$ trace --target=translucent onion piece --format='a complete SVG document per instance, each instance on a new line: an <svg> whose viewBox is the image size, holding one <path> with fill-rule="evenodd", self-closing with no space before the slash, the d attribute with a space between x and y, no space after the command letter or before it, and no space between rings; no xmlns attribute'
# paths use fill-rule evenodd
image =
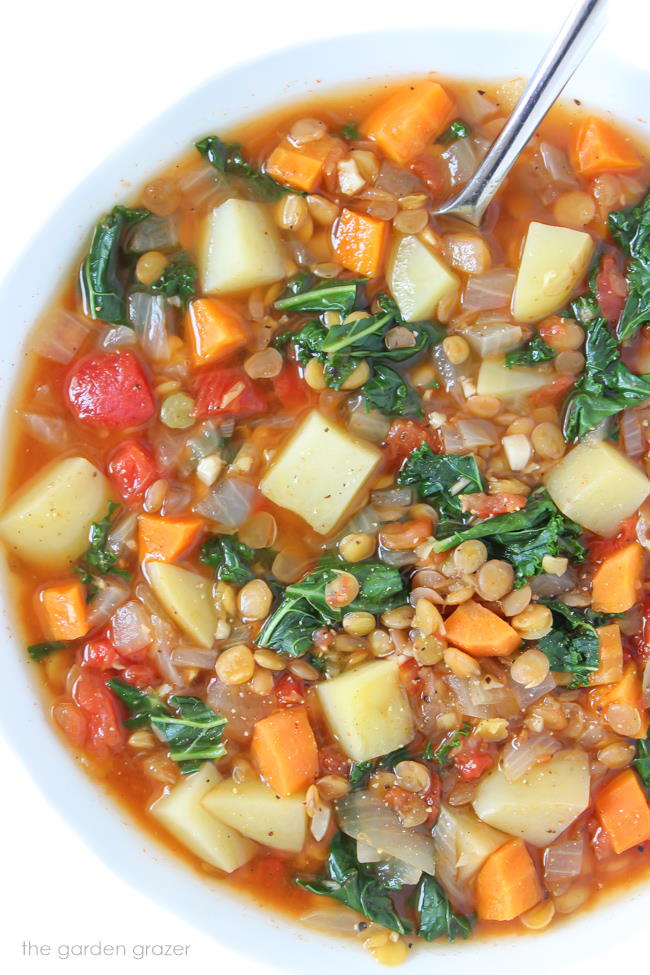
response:
<svg viewBox="0 0 650 975"><path fill-rule="evenodd" d="M650 707L650 660L648 660L644 666L642 681L642 699L643 707L647 708Z"/></svg>
<svg viewBox="0 0 650 975"><path fill-rule="evenodd" d="M438 819L433 830L433 834L436 862L436 872L437 878L442 884L448 896L456 908L466 913L470 913L474 905L472 887L465 882L461 882L458 876L458 854L457 829L454 819L442 804Z"/></svg>
<svg viewBox="0 0 650 975"><path fill-rule="evenodd" d="M502 748L500 763L505 776L510 782L518 781L532 768L547 761L558 751L562 748L561 742L549 735L542 734L512 739Z"/></svg>
<svg viewBox="0 0 650 975"><path fill-rule="evenodd" d="M185 449L185 438L182 432L174 433L165 429L159 428L150 438L155 451L157 469L162 473L166 474L178 467Z"/></svg>
<svg viewBox="0 0 650 975"><path fill-rule="evenodd" d="M165 680L176 689L185 687L185 681L171 660L171 654L179 639L177 632L164 615L161 609L158 613L154 608L151 618L153 641L152 645L158 669ZM156 607L156 602L151 594L150 599L145 602L146 607L148 602ZM136 596L141 589L147 588L139 585L136 589Z"/></svg>
<svg viewBox="0 0 650 975"><path fill-rule="evenodd" d="M62 418L47 416L35 413L19 413L21 418L30 436L43 444L57 446L63 446L67 443L69 435L68 423Z"/></svg>
<svg viewBox="0 0 650 975"><path fill-rule="evenodd" d="M89 630L104 625L111 617L117 608L128 599L130 592L126 585L117 581L100 580L100 589L89 605L88 620Z"/></svg>
<svg viewBox="0 0 650 975"><path fill-rule="evenodd" d="M519 705L513 690L500 684L495 680L488 681L484 678L473 677L465 679L450 675L445 678L456 695L463 714L470 717L487 718L495 717L512 718L519 712Z"/></svg>
<svg viewBox="0 0 650 975"><path fill-rule="evenodd" d="M522 333L521 327L504 322L490 322L492 323L477 324L466 329L463 333L470 345L482 359L488 356L501 354L512 349L521 341Z"/></svg>
<svg viewBox="0 0 650 975"><path fill-rule="evenodd" d="M128 299L128 316L137 334L140 344L145 355L155 361L160 361L167 358L169 354L168 314L168 305L163 295L151 295L144 292L137 292L130 295Z"/></svg>
<svg viewBox="0 0 650 975"><path fill-rule="evenodd" d="M199 503L194 506L194 511L227 528L237 528L248 518L257 494L256 488L248 482L235 477L227 477L220 481Z"/></svg>
<svg viewBox="0 0 650 975"><path fill-rule="evenodd" d="M551 179L556 185L560 189L566 190L576 188L578 184L566 153L557 147L547 142L541 142L539 149L539 154L543 164Z"/></svg>
<svg viewBox="0 0 650 975"><path fill-rule="evenodd" d="M512 688L519 702L522 711L526 709L529 705L552 691L556 686L556 680L550 671L543 682L532 688L527 688L512 681Z"/></svg>
<svg viewBox="0 0 650 975"><path fill-rule="evenodd" d="M377 871L383 882L390 886L391 884L396 883L412 886L416 885L419 881L422 875L422 871L396 858L391 857L381 862L378 866Z"/></svg>
<svg viewBox="0 0 650 975"><path fill-rule="evenodd" d="M443 440L445 452L451 454L461 454L465 452L465 441L458 429L454 425L445 423L440 428L440 432Z"/></svg>
<svg viewBox="0 0 650 975"><path fill-rule="evenodd" d="M124 515L120 516L113 524L107 538L106 547L110 552L119 557L128 543L134 541L137 528L137 513L128 511Z"/></svg>
<svg viewBox="0 0 650 975"><path fill-rule="evenodd" d="M486 420L473 419L465 420L461 419L457 421L457 429L463 441L464 449L468 452L472 452L479 447L495 445L499 439L499 428L494 424Z"/></svg>
<svg viewBox="0 0 650 975"><path fill-rule="evenodd" d="M476 150L472 141L466 138L457 140L441 153L441 157L446 164L449 173L450 183L452 188L469 180L476 170L478 161Z"/></svg>
<svg viewBox="0 0 650 975"><path fill-rule="evenodd" d="M570 566L569 568L562 576L558 576L550 574L544 574L534 577L529 581L533 594L541 598L552 598L562 593L571 591L575 587L576 581L576 575Z"/></svg>
<svg viewBox="0 0 650 975"><path fill-rule="evenodd" d="M118 650L127 655L133 654L150 645L153 636L149 617L141 603L135 600L131 600L118 608L113 615L110 623L113 643Z"/></svg>
<svg viewBox="0 0 650 975"><path fill-rule="evenodd" d="M226 738L244 744L250 740L255 723L275 710L277 705L274 696L264 696L254 693L248 685L226 685L215 677L207 686L207 704L227 719L224 734Z"/></svg>
<svg viewBox="0 0 650 975"><path fill-rule="evenodd" d="M124 348L133 346L137 344L137 336L132 328L125 326L114 326L102 330L98 332L98 347L104 350L110 350L118 348Z"/></svg>
<svg viewBox="0 0 650 975"><path fill-rule="evenodd" d="M637 458L643 456L647 451L647 444L640 416L637 411L630 409L625 409L622 414L620 429L625 453L632 458Z"/></svg>
<svg viewBox="0 0 650 975"><path fill-rule="evenodd" d="M376 863L382 861L382 854L363 839L358 839L356 847L357 857L360 863Z"/></svg>
<svg viewBox="0 0 650 975"><path fill-rule="evenodd" d="M509 306L516 277L515 272L508 268L501 268L497 267L483 273L469 278L462 301L464 311L469 312L505 308Z"/></svg>
<svg viewBox="0 0 650 975"><path fill-rule="evenodd" d="M402 487L390 488L373 491L371 494L371 503L377 505L389 505L408 506L413 504L413 492L411 487Z"/></svg>
<svg viewBox="0 0 650 975"><path fill-rule="evenodd" d="M360 533L377 534L379 527L382 523L382 519L377 511L372 505L369 505L353 515L341 534L345 535L355 533Z"/></svg>
<svg viewBox="0 0 650 975"><path fill-rule="evenodd" d="M367 791L357 791L349 794L335 804L341 830L356 839L361 838L379 851L401 860L407 864L426 873L433 874L435 870L434 845L431 837L425 833L403 827L395 814L379 799Z"/></svg>
<svg viewBox="0 0 650 975"><path fill-rule="evenodd" d="M498 110L498 106L483 93L475 88L468 91L461 93L459 97L459 116L465 118L471 123L484 121L492 115L496 114Z"/></svg>
<svg viewBox="0 0 650 975"><path fill-rule="evenodd" d="M581 837L573 840L564 840L548 847L544 852L543 859L544 880L547 886L552 889L563 885L570 881L581 873L584 853L584 841Z"/></svg>
<svg viewBox="0 0 650 975"><path fill-rule="evenodd" d="M442 346L438 345L432 350L432 357L440 378L443 388L457 400L462 403L465 397L464 396L461 383L461 377L464 375L458 366L452 364L447 357Z"/></svg>
<svg viewBox="0 0 650 975"><path fill-rule="evenodd" d="M162 515L167 516L175 516L185 512L189 505L193 495L191 488L187 485L183 484L173 484L168 489L166 493L162 504L161 511Z"/></svg>
<svg viewBox="0 0 650 975"><path fill-rule="evenodd" d="M184 195L190 199L194 206L213 206L225 198L227 194L227 180L226 176L207 164L202 163L186 171L178 179L178 185Z"/></svg>
<svg viewBox="0 0 650 975"><path fill-rule="evenodd" d="M39 355L62 364L69 364L79 351L90 330L91 324L89 320L64 309L57 309L43 319L33 339L32 350Z"/></svg>
<svg viewBox="0 0 650 975"><path fill-rule="evenodd" d="M178 245L178 235L175 220L169 216L159 216L153 214L135 225L127 240L127 249L134 253L142 253L153 250L160 251L172 249Z"/></svg>
<svg viewBox="0 0 650 975"><path fill-rule="evenodd" d="M386 160L381 163L379 174L374 184L376 188L384 190L398 197L404 196L423 191L423 186L419 178L407 170Z"/></svg>
<svg viewBox="0 0 650 975"><path fill-rule="evenodd" d="M387 565L400 568L405 566L414 564L419 558L413 550L389 550L380 545L378 553L380 560Z"/></svg>
<svg viewBox="0 0 650 975"><path fill-rule="evenodd" d="M358 933L358 924L366 920L361 916L343 905L332 904L332 906L324 906L320 908L316 908L301 916L300 921L314 930L329 934L352 937Z"/></svg>
<svg viewBox="0 0 650 975"><path fill-rule="evenodd" d="M171 662L176 667L196 667L200 669L213 669L218 655L216 651L208 649L193 647L182 647L175 647L171 652Z"/></svg>
<svg viewBox="0 0 650 975"><path fill-rule="evenodd" d="M371 410L367 412L363 406L356 408L351 412L349 422L349 430L353 435L374 443L380 443L384 441L390 427L390 420L377 410Z"/></svg>

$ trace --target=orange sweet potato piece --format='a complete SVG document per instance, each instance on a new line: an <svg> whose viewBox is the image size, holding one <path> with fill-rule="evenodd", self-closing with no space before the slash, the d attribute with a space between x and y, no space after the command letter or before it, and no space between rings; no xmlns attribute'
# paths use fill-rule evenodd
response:
<svg viewBox="0 0 650 975"><path fill-rule="evenodd" d="M171 562L187 552L198 540L203 531L204 521L200 517L189 516L172 518L149 514L143 514L138 517L138 534L139 558L141 562L147 559L153 559L167 562Z"/></svg>
<svg viewBox="0 0 650 975"><path fill-rule="evenodd" d="M595 808L615 852L619 854L650 839L650 807L636 774L631 768L617 774L599 790L595 798Z"/></svg>
<svg viewBox="0 0 650 975"><path fill-rule="evenodd" d="M598 669L590 674L589 681L592 685L610 684L619 682L623 675L623 649L620 631L618 624L610 624L598 628L600 660Z"/></svg>
<svg viewBox="0 0 650 975"><path fill-rule="evenodd" d="M319 770L317 743L304 706L277 710L256 723L252 736L251 753L255 764L266 781L279 795L287 797L301 791L314 782Z"/></svg>
<svg viewBox="0 0 650 975"><path fill-rule="evenodd" d="M460 604L445 622L445 631L448 642L476 657L487 657L508 656L517 650L521 643L521 639L512 626L486 607L472 599Z"/></svg>
<svg viewBox="0 0 650 975"><path fill-rule="evenodd" d="M229 357L246 343L250 336L246 324L236 310L225 302L214 298L200 298L191 302L185 318L185 335L191 347L194 365L200 365L225 359Z"/></svg>
<svg viewBox="0 0 650 975"><path fill-rule="evenodd" d="M648 732L648 715L642 703L642 684L635 663L630 661L624 669L622 678L614 684L603 687L597 687L589 691L589 705L600 716L605 716L610 705L622 704L637 711L640 718L640 725L637 733L631 736L640 739L645 738Z"/></svg>
<svg viewBox="0 0 650 975"><path fill-rule="evenodd" d="M637 602L644 569L644 549L638 542L634 541L608 556L597 568L592 579L592 607L596 612L613 613L626 612Z"/></svg>
<svg viewBox="0 0 650 975"><path fill-rule="evenodd" d="M424 80L400 89L374 108L359 126L362 134L376 141L386 156L398 165L404 165L424 151L443 131L450 120L455 107L452 98L439 83L431 80Z"/></svg>
<svg viewBox="0 0 650 975"><path fill-rule="evenodd" d="M341 213L333 238L334 251L337 259L343 267L358 274L374 278L380 273L388 239L389 224L376 218L344 208Z"/></svg>
<svg viewBox="0 0 650 975"><path fill-rule="evenodd" d="M591 177L608 172L620 173L637 169L642 165L642 161L629 141L609 124L598 117L588 117L574 129L570 142L569 151L574 170L582 176Z"/></svg>
<svg viewBox="0 0 650 975"><path fill-rule="evenodd" d="M482 920L507 921L514 919L533 907L541 900L542 890L533 861L522 839L517 838L509 841L490 855L477 874L476 883L476 907L478 918Z"/></svg>
<svg viewBox="0 0 650 975"><path fill-rule="evenodd" d="M87 612L84 587L80 580L75 579L47 587L41 590L37 603L37 612L46 637L51 640L72 640L82 637L88 631Z"/></svg>
<svg viewBox="0 0 650 975"><path fill-rule="evenodd" d="M309 143L298 148L285 141L279 144L273 151L267 161L266 169L269 175L279 182L290 186L301 191L312 192L317 188L321 180L322 172L325 159L330 147L329 143L322 145L322 140L313 143Z"/></svg>

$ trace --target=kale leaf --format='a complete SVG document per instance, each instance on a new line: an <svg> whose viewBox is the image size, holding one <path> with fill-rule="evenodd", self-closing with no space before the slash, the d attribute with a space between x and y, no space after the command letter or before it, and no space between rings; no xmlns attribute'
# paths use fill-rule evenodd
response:
<svg viewBox="0 0 650 975"><path fill-rule="evenodd" d="M528 342L523 346L506 353L505 359L505 363L508 368L512 368L518 366L531 366L554 359L556 352L537 334Z"/></svg>
<svg viewBox="0 0 650 975"><path fill-rule="evenodd" d="M127 727L142 727L149 724L157 735L169 745L169 757L178 764L181 772L187 774L197 771L203 762L220 758L227 752L221 740L226 719L213 711L199 699L195 697L177 695L170 697L166 706L155 692L147 692L116 678L108 680L108 685L126 706L132 716L124 722Z"/></svg>
<svg viewBox="0 0 650 975"><path fill-rule="evenodd" d="M128 571L115 565L119 558L118 554L107 548L107 541L113 515L119 507L115 502L109 501L107 514L101 521L91 524L89 535L89 546L81 557L80 565L75 567L75 571L80 575L82 581L87 587L87 602L92 601L98 593L101 587L96 575L110 574L129 580L131 576Z"/></svg>
<svg viewBox="0 0 650 975"><path fill-rule="evenodd" d="M198 272L196 265L190 261L186 255L181 254L174 261L167 265L160 276L151 286L151 290L156 293L161 293L168 297L179 297L184 308L196 292L196 283Z"/></svg>
<svg viewBox="0 0 650 975"><path fill-rule="evenodd" d="M623 311L617 326L617 335L620 341L632 337L644 323L650 322L650 192L639 205L610 213L608 219L609 230L631 260L627 271L628 295Z"/></svg>
<svg viewBox="0 0 650 975"><path fill-rule="evenodd" d="M399 762L408 759L409 755L408 748L404 746L390 752L380 758L358 762L353 762L350 768L348 779L352 788L357 788L364 784L370 774L378 769L392 768Z"/></svg>
<svg viewBox="0 0 650 975"><path fill-rule="evenodd" d="M278 201L285 194L298 192L289 187L282 185L266 173L256 168L246 161L242 153L240 144L236 143L227 144L216 135L206 137L195 144L195 148L214 167L222 173L241 178L245 181L258 199L268 202Z"/></svg>
<svg viewBox="0 0 650 975"><path fill-rule="evenodd" d="M412 931L410 923L400 915L389 893L389 889L396 889L394 885L388 888L379 876L375 865L360 863L356 857L356 841L338 831L332 839L323 877L307 880L296 877L296 883L310 892L332 898L364 916L364 917L400 934L408 934Z"/></svg>
<svg viewBox="0 0 650 975"><path fill-rule="evenodd" d="M632 762L647 794L650 798L650 734L644 739L637 741L636 755Z"/></svg>
<svg viewBox="0 0 650 975"><path fill-rule="evenodd" d="M69 645L64 641L47 641L27 646L27 651L32 661L37 662L41 661L54 652L64 649Z"/></svg>
<svg viewBox="0 0 650 975"><path fill-rule="evenodd" d="M452 750L461 744L461 740L469 736L472 731L472 726L470 722L465 722L460 729L454 732L450 739L442 744L437 750L433 750L433 742L429 741L423 752L422 758L435 761L443 767L449 764L449 755Z"/></svg>
<svg viewBox="0 0 650 975"><path fill-rule="evenodd" d="M364 410L368 412L375 409L387 416L404 416L419 417L423 415L420 397L399 373L383 363L379 362L374 367L372 377L362 386L360 391L363 398Z"/></svg>
<svg viewBox="0 0 650 975"><path fill-rule="evenodd" d="M417 935L427 941L431 941L444 936L452 943L457 937L465 939L471 934L473 922L471 918L454 911L449 900L441 887L433 877L425 874L418 886L416 903L419 920Z"/></svg>
<svg viewBox="0 0 650 975"><path fill-rule="evenodd" d="M280 311L299 312L315 312L338 311L347 316L353 309L357 301L359 287L366 283L367 279L363 278L340 280L325 280L311 286L311 276L303 274L293 279L294 284L289 284L285 292L275 303L275 308Z"/></svg>
<svg viewBox="0 0 650 975"><path fill-rule="evenodd" d="M350 141L358 141L362 137L358 127L357 123L353 121L349 121L342 126L340 132L343 138Z"/></svg>
<svg viewBox="0 0 650 975"><path fill-rule="evenodd" d="M214 569L218 579L236 584L241 586L253 578L253 573L250 568L256 557L256 551L243 543L234 535L219 535L208 538L202 545L200 549L200 560Z"/></svg>
<svg viewBox="0 0 650 975"><path fill-rule="evenodd" d="M437 140L438 143L447 144L456 141L457 139L470 137L471 129L468 123L461 119L455 119Z"/></svg>
<svg viewBox="0 0 650 975"><path fill-rule="evenodd" d="M89 249L81 268L80 283L85 312L89 317L117 325L129 325L126 309L126 291L123 280L125 270L122 266L125 230L151 215L148 209L132 209L118 204L96 224Z"/></svg>
<svg viewBox="0 0 650 975"><path fill-rule="evenodd" d="M580 609L569 606L558 600L540 601L551 609L553 616L553 628L549 634L539 640L538 645L548 658L551 671L574 674L570 687L588 686L590 673L596 671L600 664L600 642L596 628L607 624L617 617L610 614L600 614L588 609Z"/></svg>
<svg viewBox="0 0 650 975"><path fill-rule="evenodd" d="M465 521L460 497L462 493L482 492L485 488L474 457L470 455L436 454L426 443L411 452L398 477L398 484L415 486L419 500L424 500L436 507L440 514L438 534L450 533L462 527Z"/></svg>

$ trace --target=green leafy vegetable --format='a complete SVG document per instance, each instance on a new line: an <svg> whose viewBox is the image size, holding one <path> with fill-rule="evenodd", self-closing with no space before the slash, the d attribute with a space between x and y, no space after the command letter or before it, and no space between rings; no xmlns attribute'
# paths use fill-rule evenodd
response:
<svg viewBox="0 0 650 975"><path fill-rule="evenodd" d="M217 136L209 136L195 143L195 148L206 158L209 163L222 173L241 178L246 181L258 199L270 202L278 200L287 193L295 193L296 191L279 183L268 174L256 168L246 161L242 153L240 144L236 143L227 144Z"/></svg>
<svg viewBox="0 0 650 975"><path fill-rule="evenodd" d="M570 687L588 686L590 673L598 669L600 662L600 643L596 627L606 625L617 617L610 614L598 614L589 609L580 609L569 606L557 600L540 601L551 609L553 616L553 628L549 634L539 640L538 646L548 657L551 671L574 674Z"/></svg>
<svg viewBox="0 0 650 975"><path fill-rule="evenodd" d="M617 326L617 335L620 341L632 337L644 323L650 322L650 192L639 205L624 210L614 211L609 214L608 224L612 234L626 253L631 259L627 273L629 291L623 311Z"/></svg>
<svg viewBox="0 0 650 975"><path fill-rule="evenodd" d="M365 783L369 775L378 769L391 768L395 766L398 762L408 759L409 753L407 746L403 746L377 759L352 763L348 777L352 788L356 788Z"/></svg>
<svg viewBox="0 0 650 975"><path fill-rule="evenodd" d="M556 353L539 335L536 335L522 347L508 352L505 357L505 363L508 368L512 368L516 366L532 366L536 364L548 361L554 358Z"/></svg>
<svg viewBox="0 0 650 975"><path fill-rule="evenodd" d="M327 557L321 560L319 567L302 580L287 587L279 605L266 621L256 640L259 646L271 648L292 657L300 656L310 650L314 631L324 626L330 626L341 621L344 612L359 611L379 613L399 605L403 605L407 600L405 587L398 570L381 563L366 563L350 564L340 561L335 557ZM355 600L343 610L330 607L326 602L325 587L340 571L348 572L355 576L360 586L359 593Z"/></svg>
<svg viewBox="0 0 650 975"><path fill-rule="evenodd" d="M647 794L650 798L650 735L644 739L637 741L636 746L636 756L633 760L632 763L640 779Z"/></svg>
<svg viewBox="0 0 650 975"><path fill-rule="evenodd" d="M480 492L485 488L474 457L469 455L435 454L426 443L411 452L398 477L398 484L414 486L420 500L426 500L438 509L441 520L438 527L438 534L444 534L454 531L462 527L465 520L460 499L460 494Z"/></svg>
<svg viewBox="0 0 650 975"><path fill-rule="evenodd" d="M383 363L379 362L374 366L372 378L363 385L360 391L363 398L364 408L367 413L375 409L387 416L410 416L419 417L423 416L421 401L417 393L404 379L399 373Z"/></svg>
<svg viewBox="0 0 650 975"><path fill-rule="evenodd" d="M437 140L439 143L446 144L453 142L460 138L466 138L470 136L471 132L470 126L463 119L455 119Z"/></svg>
<svg viewBox="0 0 650 975"><path fill-rule="evenodd" d="M356 841L339 832L333 837L325 869L325 875L320 878L306 880L296 878L298 885L313 893L329 897L341 903L371 920L401 934L408 934L411 930L411 924L399 914L391 898L388 888L379 876L375 865L361 863L356 859Z"/></svg>
<svg viewBox="0 0 650 975"><path fill-rule="evenodd" d="M119 507L115 502L109 500L108 513L100 522L92 523L90 527L89 538L90 544L81 558L81 564L75 567L75 571L80 575L82 581L87 587L87 601L90 602L99 592L100 584L96 576L110 574L129 580L131 574L126 570L116 566L119 556L107 548L107 541L113 515Z"/></svg>
<svg viewBox="0 0 650 975"><path fill-rule="evenodd" d="M340 131L343 138L350 141L357 141L361 139L361 134L356 123L352 121L349 121L342 126Z"/></svg>
<svg viewBox="0 0 650 975"><path fill-rule="evenodd" d="M471 733L472 727L470 722L465 722L461 728L453 733L452 737L448 741L443 743L437 750L433 751L433 743L429 741L423 752L423 758L435 761L443 767L449 764L449 753L460 744L462 739L468 737Z"/></svg>
<svg viewBox="0 0 650 975"><path fill-rule="evenodd" d="M182 774L189 774L197 770L204 761L220 759L227 751L221 740L226 719L212 711L199 698L175 695L169 698L168 707L164 704L155 692L147 692L116 678L108 680L108 685L127 707L132 716L124 723L129 727L142 727L150 724L159 737L168 743L170 759L178 763Z"/></svg>
<svg viewBox="0 0 650 975"><path fill-rule="evenodd" d="M471 918L454 911L449 900L441 887L435 879L425 874L417 888L417 910L419 917L419 923L417 929L417 935L427 941L431 941L444 936L452 943L457 937L465 939L471 934L473 923Z"/></svg>
<svg viewBox="0 0 650 975"><path fill-rule="evenodd" d="M315 312L338 311L347 316L354 307L357 300L359 286L365 284L367 279L359 278L338 281L326 280L305 289L293 290L291 294L281 296L275 303L275 308L280 311L301 312Z"/></svg>
<svg viewBox="0 0 650 975"><path fill-rule="evenodd" d="M89 250L82 264L80 282L84 308L87 315L94 319L100 319L108 323L118 325L130 325L126 313L126 289L123 279L125 269L120 265L123 252L125 230L151 215L148 209L132 209L119 204L96 224Z"/></svg>
<svg viewBox="0 0 650 975"><path fill-rule="evenodd" d="M255 550L244 544L235 535L221 535L211 537L204 542L200 549L200 560L214 568L218 579L239 585L243 585L254 577L250 567L255 559L256 554Z"/></svg>
<svg viewBox="0 0 650 975"><path fill-rule="evenodd" d="M63 641L47 641L27 646L27 651L31 659L35 662L39 662L54 652L64 649L68 646L68 643Z"/></svg>
<svg viewBox="0 0 650 975"><path fill-rule="evenodd" d="M580 540L583 530L578 524L565 517L556 506L544 488L539 488L529 496L525 507L515 512L493 516L438 540L433 547L436 552L443 552L469 539L484 539L493 557L510 562L515 570L515 587L521 587L530 578L543 572L542 562L545 556L565 557L581 563L586 557L586 551Z"/></svg>
<svg viewBox="0 0 650 975"><path fill-rule="evenodd" d="M168 297L179 297L183 306L187 305L196 292L196 282L198 274L197 267L184 255L179 255L175 260L166 266L161 275L151 286L152 292L161 293Z"/></svg>

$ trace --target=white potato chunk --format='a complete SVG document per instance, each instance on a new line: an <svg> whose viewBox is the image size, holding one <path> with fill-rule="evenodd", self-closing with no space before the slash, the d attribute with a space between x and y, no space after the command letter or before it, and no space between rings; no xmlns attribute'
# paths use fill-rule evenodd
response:
<svg viewBox="0 0 650 975"><path fill-rule="evenodd" d="M223 778L213 764L208 762L196 772L186 777L168 793L152 804L150 812L182 844L210 865L229 873L239 868L255 855L257 848L253 842L218 820L203 807L201 801Z"/></svg>
<svg viewBox="0 0 650 975"><path fill-rule="evenodd" d="M327 535L343 517L381 460L381 451L367 442L353 437L317 411L311 411L278 452L260 482L260 491L271 501L298 514L316 531Z"/></svg>
<svg viewBox="0 0 650 975"><path fill-rule="evenodd" d="M405 693L400 683L397 663L392 660L383 660L365 664L320 684L316 688L327 724L347 755L356 762L365 761L385 754L408 743L413 738L414 730L411 712Z"/></svg>
<svg viewBox="0 0 650 975"><path fill-rule="evenodd" d="M238 783L231 778L223 781L205 795L202 801L206 810L222 822L237 830L245 836L268 847L298 853L306 842L306 810L304 793L285 798L279 796L268 786L257 779Z"/></svg>
<svg viewBox="0 0 650 975"><path fill-rule="evenodd" d="M109 482L99 470L84 457L69 457L45 468L17 493L0 518L0 536L11 551L30 564L39 568L54 570L62 569L79 557L89 545L89 524L103 518L106 514L111 492Z"/></svg>
<svg viewBox="0 0 650 975"><path fill-rule="evenodd" d="M211 582L198 574L172 564L152 561L146 564L146 572L155 595L172 619L186 635L203 647L209 648L213 645L217 619L216 610L211 592L212 587Z"/></svg>
<svg viewBox="0 0 650 975"><path fill-rule="evenodd" d="M589 443L583 442L575 447L549 471L546 477L546 486L553 501L564 514L585 528L597 534L608 536L616 533L622 521L630 516L638 509L650 492L650 482L641 470L610 443L604 442Z"/></svg>
<svg viewBox="0 0 650 975"><path fill-rule="evenodd" d="M589 761L586 754L578 750L567 750L555 754L547 763L533 768L519 780L510 783L498 767L479 783L473 807L480 819L494 827L539 847L546 846L561 834L588 806L590 791Z"/></svg>
<svg viewBox="0 0 650 975"><path fill-rule="evenodd" d="M505 834L495 829L480 820L467 809L444 806L438 820L444 827L446 838L453 836L456 858L456 876L461 883L465 883L475 875L492 852L501 847L510 838ZM434 827L433 835L436 842L436 831Z"/></svg>
<svg viewBox="0 0 650 975"><path fill-rule="evenodd" d="M594 249L594 242L588 233L572 229L532 222L529 226L519 267L512 302L512 313L515 320L522 322L535 322L558 310L563 306L586 271Z"/></svg>
<svg viewBox="0 0 650 975"><path fill-rule="evenodd" d="M415 236L396 235L390 251L387 266L387 279L390 290L405 320L411 322L427 319L434 315L440 299L459 290L459 279L438 256L431 251Z"/></svg>
<svg viewBox="0 0 650 975"><path fill-rule="evenodd" d="M250 201L229 199L213 210L206 219L199 251L199 266L202 291L215 294L235 292L273 283L286 276L283 248L276 227L266 206Z"/></svg>
<svg viewBox="0 0 650 975"><path fill-rule="evenodd" d="M477 391L479 395L495 396L504 399L512 399L527 395L551 382L555 375L542 372L536 367L517 367L508 368L505 363L505 356L487 356L480 365L477 383Z"/></svg>

